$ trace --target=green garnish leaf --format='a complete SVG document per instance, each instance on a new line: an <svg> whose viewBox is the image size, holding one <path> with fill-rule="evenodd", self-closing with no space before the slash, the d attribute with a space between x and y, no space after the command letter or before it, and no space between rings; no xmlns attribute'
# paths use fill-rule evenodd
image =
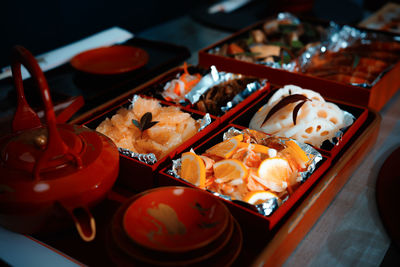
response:
<svg viewBox="0 0 400 267"><path fill-rule="evenodd" d="M147 112L141 117L140 122L136 120L132 119L132 123L137 127L138 127L141 132L142 132L150 128L159 122L160 121L152 121L152 114L151 112Z"/></svg>
<svg viewBox="0 0 400 267"><path fill-rule="evenodd" d="M254 43L254 40L252 36L250 35L248 39L246 39L246 44L249 46Z"/></svg>
<svg viewBox="0 0 400 267"><path fill-rule="evenodd" d="M257 56L261 53L257 52L243 52L239 53L229 54L232 56L238 56L242 55L247 56Z"/></svg>
<svg viewBox="0 0 400 267"><path fill-rule="evenodd" d="M140 122L136 121L137 120L132 119L132 123L141 130L141 127Z"/></svg>
<svg viewBox="0 0 400 267"><path fill-rule="evenodd" d="M281 24L277 27L279 27L279 31L283 34L286 34L296 31L298 27L298 25L294 24Z"/></svg>
<svg viewBox="0 0 400 267"><path fill-rule="evenodd" d="M304 46L302 42L298 40L292 40L291 45L292 48L299 49L303 48Z"/></svg>

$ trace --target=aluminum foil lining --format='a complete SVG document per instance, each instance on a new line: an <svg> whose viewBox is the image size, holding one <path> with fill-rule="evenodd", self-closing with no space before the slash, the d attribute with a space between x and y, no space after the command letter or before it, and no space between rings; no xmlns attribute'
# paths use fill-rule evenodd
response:
<svg viewBox="0 0 400 267"><path fill-rule="evenodd" d="M375 41L392 41L399 42L400 36L395 37L363 31L347 25L341 26L331 21L330 24L326 31L327 35L326 40L321 40L321 43L308 47L298 58L298 64L297 69L302 72L306 72L311 63L311 58L320 54L322 55L327 52L337 52L343 49L351 46L357 42L364 44L370 44ZM388 68L378 75L372 83L350 83L351 85L366 88L370 88L376 84L380 80L383 75L392 69L393 66L389 66Z"/></svg>
<svg viewBox="0 0 400 267"><path fill-rule="evenodd" d="M230 101L223 107L221 107L221 111L225 113L240 103L253 93L262 88L266 85L267 80L262 80L261 82L255 81L248 84L247 85L245 89L239 93Z"/></svg>
<svg viewBox="0 0 400 267"><path fill-rule="evenodd" d="M129 157L134 158L142 162L150 165L154 165L157 161L157 159L153 153L146 154L142 154L134 152L128 149L122 148L119 147L118 149L120 153L124 155ZM209 114L207 113L201 118L196 121L200 126L198 130L198 132L199 132L209 125L212 121L212 120ZM137 94L132 97L131 104L129 105L129 109L131 109L139 97Z"/></svg>
<svg viewBox="0 0 400 267"><path fill-rule="evenodd" d="M199 101L200 97L211 88L214 86L226 81L233 80L231 79L243 77L240 75L230 73L220 72L219 72L215 66L214 65L210 67L210 72L202 77L200 81L195 85L189 93L185 95L185 97L190 103L194 104Z"/></svg>
<svg viewBox="0 0 400 267"><path fill-rule="evenodd" d="M133 158L138 159L138 160L147 164L152 165L156 163L157 161L157 160L156 156L152 153L146 154L142 154L134 152L133 152L130 150L123 148L118 148L119 152L124 155Z"/></svg>
<svg viewBox="0 0 400 267"><path fill-rule="evenodd" d="M242 78L243 75L224 72L219 72L215 66L211 66L210 72L202 77L202 78L199 82L189 93L185 95L185 98L193 104L199 101L200 97L210 89L215 86L221 83L235 79ZM232 100L228 102L225 106L221 107L221 111L225 113L234 107L245 99L250 95L256 91L262 88L266 85L267 80L265 79L260 81L255 81L251 83L247 84L246 88L235 96Z"/></svg>
<svg viewBox="0 0 400 267"><path fill-rule="evenodd" d="M346 111L343 111L344 115L343 122L344 126L336 133L336 139L337 137L339 141L340 140L342 136L344 131L350 126L354 123L355 119L355 117L350 113Z"/></svg>
<svg viewBox="0 0 400 267"><path fill-rule="evenodd" d="M207 189L205 190L209 192L216 196L218 196L227 200L235 202L235 203L253 210L264 216L269 216L283 203L288 199L279 200L278 198L270 198L265 202L260 204L254 205L248 203L244 201L238 200L234 200L229 196L220 194ZM307 170L299 173L298 182L305 182L309 176L313 173L317 165L323 158L321 154L315 149L310 145L298 142L294 139L284 138L279 137L281 141L286 142L284 141L292 140L298 144L303 151L310 157L313 157L313 159L309 166ZM183 180L178 174L181 168L181 159L172 160L172 168L166 173L178 179ZM231 126L223 135L223 140L228 139L242 133L242 131L235 128Z"/></svg>
<svg viewBox="0 0 400 267"><path fill-rule="evenodd" d="M277 20L280 21L290 20L292 24L297 25L299 25L301 23L299 19L294 15L288 12L282 12L277 14Z"/></svg>
<svg viewBox="0 0 400 267"><path fill-rule="evenodd" d="M277 69L283 69L289 71L295 71L299 65L293 60L290 62L282 64L279 62L269 62L259 61L255 62L256 64L265 65L265 66ZM299 18L292 14L288 12L280 12L282 13L278 13L275 20L278 21L289 21L294 25L299 25L301 22ZM220 47L216 47L209 50L208 49L208 53L213 54L219 54L219 52L221 48Z"/></svg>

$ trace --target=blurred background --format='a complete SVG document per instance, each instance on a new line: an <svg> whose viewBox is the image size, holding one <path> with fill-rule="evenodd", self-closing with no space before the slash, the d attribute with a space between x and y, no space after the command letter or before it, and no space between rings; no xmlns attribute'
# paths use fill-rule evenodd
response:
<svg viewBox="0 0 400 267"><path fill-rule="evenodd" d="M312 0L254 0L246 6L229 14L223 14L211 15L206 12L208 7L217 1L201 1L171 0L167 1L157 0L135 0L131 1L117 0L110 1L102 0L41 0L37 1L23 0L16 1L6 0L0 8L0 17L2 24L2 31L0 61L0 68L9 65L9 51L13 45L20 44L26 47L35 55L43 53L83 38L113 26L119 26L133 33L138 33L159 24L187 14L197 21L210 27L217 28L227 31L234 31L268 16L278 11L288 11L344 23L357 23L370 12L376 10L388 1L380 0L338 0L334 1ZM172 27L169 31L175 31Z"/></svg>

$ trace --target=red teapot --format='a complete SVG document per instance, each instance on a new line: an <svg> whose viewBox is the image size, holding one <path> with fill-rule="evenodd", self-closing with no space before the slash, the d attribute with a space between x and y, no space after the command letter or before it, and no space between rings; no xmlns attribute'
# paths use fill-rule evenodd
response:
<svg viewBox="0 0 400 267"><path fill-rule="evenodd" d="M86 241L94 240L96 232L95 221L89 208L101 201L112 187L118 175L119 167L119 155L117 147L108 137L86 127L57 122L47 82L37 62L30 52L21 46L17 46L13 48L12 61L12 69L14 82L18 97L18 102L12 125L12 133L5 136L0 137L0 225L8 229L22 233L31 234L45 230L49 223L60 218L60 213L71 217L80 236ZM38 116L29 105L25 97L21 72L21 64L25 66L38 86L44 106L46 121L42 123Z"/></svg>

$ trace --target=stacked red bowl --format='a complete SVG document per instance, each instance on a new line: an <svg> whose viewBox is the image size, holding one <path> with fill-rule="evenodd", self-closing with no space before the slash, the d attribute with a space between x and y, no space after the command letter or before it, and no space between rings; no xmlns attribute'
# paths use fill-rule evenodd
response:
<svg viewBox="0 0 400 267"><path fill-rule="evenodd" d="M131 198L118 210L114 216L109 237L109 252L112 259L116 264L121 265L137 264L163 266L181 266L185 265L204 266L209 263L218 263L225 266L232 264L239 254L242 246L242 235L240 227L227 208L221 201L207 192L199 189L184 187L161 187L146 191Z"/></svg>

